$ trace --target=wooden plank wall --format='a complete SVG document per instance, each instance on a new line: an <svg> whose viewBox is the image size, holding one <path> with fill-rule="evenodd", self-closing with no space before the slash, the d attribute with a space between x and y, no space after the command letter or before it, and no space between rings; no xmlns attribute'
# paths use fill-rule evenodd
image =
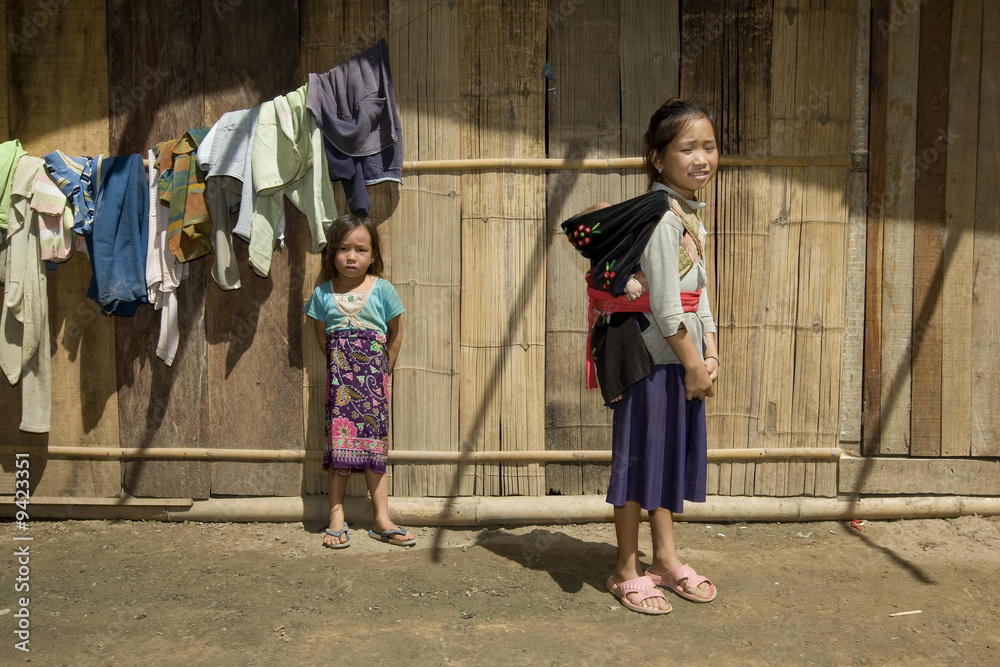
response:
<svg viewBox="0 0 1000 667"><path fill-rule="evenodd" d="M838 445L841 369L845 324L848 167L809 166L799 171L788 169L790 225L799 226L795 271L785 279L795 285L794 358L790 444L794 447L833 447ZM826 156L849 154L854 42L854 2L827 3L822 9L812 6L805 12L797 1L775 4L775 38L773 81L772 154ZM834 464L779 463L774 495L836 495L836 468ZM782 465L786 465L784 488L781 487Z"/></svg>
<svg viewBox="0 0 1000 667"><path fill-rule="evenodd" d="M170 18L181 12L183 3L177 0L146 7L124 2L109 5L109 63L115 75L111 93L110 142L107 150L113 154L144 152L158 142L176 139L189 129L205 124L202 82L190 73L203 71L198 52L184 45L200 42L200 13L176 27ZM161 316L151 308L140 308L132 318L112 318L116 334L115 366L118 371L118 398L120 406L120 442L122 447L204 447L209 442L207 364L207 344L205 328L205 261L189 263L188 275L177 289L180 343L174 364L169 368L155 355ZM123 464L123 488L137 496L207 498L210 493L210 464L206 462L169 462L142 460Z"/></svg>
<svg viewBox="0 0 1000 667"><path fill-rule="evenodd" d="M914 213L912 348L911 440L910 451L911 455L940 456L942 428L942 349L943 345L942 298L943 277L946 270L942 239L945 222L945 199L942 195L946 188L947 153L933 147L946 145L948 123L948 83L950 67L951 0L932 0L920 8L917 96Z"/></svg>
<svg viewBox="0 0 1000 667"><path fill-rule="evenodd" d="M10 98L8 70L8 48L5 44L5 48L0 48L0 88L3 92L3 101L0 105L0 137L5 139L10 136L9 127L9 100ZM6 0L0 0L0 34L4 35L8 35L7 24L7 4ZM16 36L17 32L12 30Z"/></svg>
<svg viewBox="0 0 1000 667"><path fill-rule="evenodd" d="M916 119L917 71L913 66L919 46L919 21L906 16L901 3L880 3L873 8L873 31L871 137L884 134L886 141L870 144L871 164L870 182L877 179L878 187L872 188L868 232L876 238L869 245L869 292L867 316L872 323L866 363L874 367L874 376L880 379L877 394L870 397L866 409L868 426L864 454L902 454L908 452L910 437L910 378L912 297L914 179L910 160L915 144Z"/></svg>
<svg viewBox="0 0 1000 667"><path fill-rule="evenodd" d="M989 351L997 329L996 214L996 123L991 104L996 101L996 38L983 28L996 9L982 0L938 0L917 5L900 1L873 7L873 94L871 128L885 127L886 142L871 141L873 179L884 183L881 194L869 209L869 234L879 238L880 256L869 258L868 285L881 284L876 305L869 301L866 323L868 341L879 343L873 355L866 353L866 377L880 377L879 391L867 393L865 415L876 427L866 432L865 454L941 457L989 456L997 454L997 385L1000 363Z"/></svg>
<svg viewBox="0 0 1000 667"><path fill-rule="evenodd" d="M241 288L224 292L205 270L205 327L208 349L207 368L209 447L218 448L303 449L301 390L303 369L301 345L303 334L300 297L304 280L302 269L310 241L303 216L286 200L286 237L284 246L274 253L268 278L260 279L251 269L244 243L234 240L241 277ZM305 83L307 73L299 69L299 5L289 1L276 6L263 0L231 2L203 2L200 38L204 88L203 117L208 125L229 111L250 108L261 102L285 94ZM299 463L211 462L211 492L217 495L295 495L301 490L303 469Z"/></svg>
<svg viewBox="0 0 1000 667"><path fill-rule="evenodd" d="M723 169L703 197L708 204L704 218L710 235L707 255L710 295L719 332L720 380L717 396L708 402L709 448L743 448L755 445L761 425L755 404L765 378L759 367L764 294L762 290L745 290L746 285L762 285L766 279L768 264L762 252L762 241L768 237L767 216L760 194L768 191L769 175L765 170L753 168ZM681 66L681 96L700 101L715 113L722 155L765 155L768 150L771 86L770 80L772 27L771 8L720 1L683 9L681 34L685 36ZM722 463L709 465L709 492L725 495L753 494L755 464Z"/></svg>
<svg viewBox="0 0 1000 667"><path fill-rule="evenodd" d="M978 133L968 131L979 126L980 69L983 32L983 0L955 0L952 8L948 86L948 121L944 138L948 153L958 158L947 160L945 173L946 189L944 200L945 224L943 241L944 251L952 253L952 259L947 263L942 285L941 318L947 329L947 335L942 335L941 394L941 456L967 456L971 455L973 403L973 375L977 353L972 340L979 333L973 326L969 305L972 300L972 282L968 277L974 275L974 237L978 143Z"/></svg>
<svg viewBox="0 0 1000 667"><path fill-rule="evenodd" d="M1000 402L1000 202L996 185L1000 179L1000 117L994 111L1000 104L1000 88L995 84L1000 70L1000 35L983 27L982 36L978 139L974 225L974 237L971 316L975 338L975 367L973 375L971 452L973 456L1000 456L1000 412L996 409ZM996 25L1000 18L1000 6L991 2L983 2L983 26Z"/></svg>
<svg viewBox="0 0 1000 667"><path fill-rule="evenodd" d="M862 447L862 434L864 395L865 312L867 263L867 227L869 154L867 150L870 136L868 125L871 102L871 6L869 2L860 2L854 6L854 44L851 83L852 88L850 130L851 165L848 180L848 211L845 283L845 326L840 395L840 446L852 455L858 455Z"/></svg>
<svg viewBox="0 0 1000 667"><path fill-rule="evenodd" d="M132 318L116 318L122 442L127 447L187 446L209 448L302 449L301 407L287 398L298 395L302 380L300 296L302 276L300 269L305 255L302 218L293 207L288 205L285 249L275 253L269 277L259 279L249 266L244 242L234 241L243 281L240 290L221 291L207 272L207 260L189 263L189 274L179 289L181 347L171 368L154 356L160 315L145 307ZM228 111L248 108L298 86L298 50L286 48L298 40L298 6L287 3L279 12L259 1L238 4L205 2L197 14L185 3L188 19L180 29L169 20L182 6L162 3L147 10L124 2L115 6L109 16L112 69L117 73L111 120L111 152L118 154L139 152L160 141L175 139L189 129L212 123ZM132 494L147 496L207 497L210 493L230 495L293 495L301 488L302 466L290 463L178 462L139 461L125 464L124 485ZM188 31L185 39L178 39L178 29ZM186 45L200 42L201 48L193 51ZM133 29L149 21L144 31Z"/></svg>
<svg viewBox="0 0 1000 667"><path fill-rule="evenodd" d="M30 155L41 156L58 148L72 155L95 154L108 146L108 104L107 33L103 0L88 0L44 8L26 0L7 0L4 15L8 30L4 32L6 59L4 88L7 95L2 105L8 112L7 138L18 138ZM85 295L91 275L88 259L77 256L48 274L49 314L52 356L53 407L50 435L20 433L21 388L0 381L0 431L4 444L116 447L119 441L119 401L116 390L114 358L115 334L113 325ZM45 461L35 456L31 463L32 495L51 496L113 497L120 493L120 465L116 462ZM4 489L13 492L13 468L4 463L0 477ZM25 21L30 16L43 26Z"/></svg>

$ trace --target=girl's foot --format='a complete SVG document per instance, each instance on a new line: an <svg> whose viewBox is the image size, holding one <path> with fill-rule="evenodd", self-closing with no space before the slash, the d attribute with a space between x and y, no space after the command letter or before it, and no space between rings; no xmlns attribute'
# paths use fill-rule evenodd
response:
<svg viewBox="0 0 1000 667"><path fill-rule="evenodd" d="M627 608L633 611L646 614L659 615L669 613L671 609L664 596L656 587L648 576L644 576L622 582L616 582L614 575L606 581L606 588Z"/></svg>
<svg viewBox="0 0 1000 667"><path fill-rule="evenodd" d="M650 597L637 601L634 599L640 594L636 591L632 590L626 593L626 598L631 604L651 610L665 613L671 610L671 606L664 596ZM630 573L630 576L623 577L617 570L611 577L609 581L609 589L611 588L610 584L620 585L627 581L633 581L643 576L638 573Z"/></svg>
<svg viewBox="0 0 1000 667"><path fill-rule="evenodd" d="M383 525L377 523L373 525L374 532L381 535L385 535L382 541L405 542L412 543L415 537L409 530L402 529L397 525L390 522ZM399 531L386 535L386 531L392 531L394 530Z"/></svg>
<svg viewBox="0 0 1000 667"><path fill-rule="evenodd" d="M346 527L345 518L342 507L334 508L330 513L330 517L329 530L336 532ZM345 544L349 539L346 531L338 536L325 533L323 543L326 546L331 546L335 544Z"/></svg>
<svg viewBox="0 0 1000 667"><path fill-rule="evenodd" d="M710 580L697 574L689 565L682 565L668 572L652 565L644 574L649 575L656 585L672 590L684 598L697 602L710 602L715 598L717 590Z"/></svg>

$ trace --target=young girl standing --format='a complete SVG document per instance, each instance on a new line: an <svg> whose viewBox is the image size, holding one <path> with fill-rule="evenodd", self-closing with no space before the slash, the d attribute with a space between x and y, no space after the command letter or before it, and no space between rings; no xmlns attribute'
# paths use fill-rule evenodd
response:
<svg viewBox="0 0 1000 667"><path fill-rule="evenodd" d="M388 510L388 493L385 475L388 446L388 378L392 371L400 348L402 304L393 286L381 277L383 266L377 230L368 217L351 214L337 218L329 232L328 260L322 271L323 282L313 292L304 309L305 314L314 319L317 339L326 352L329 376L326 404L326 448L322 467L327 471L330 506L329 527L325 530L324 546L337 549L349 547L350 537L344 516L343 501L351 470L363 470L371 499L374 519L369 535L390 544L406 546L416 543L414 535L390 521Z"/></svg>
<svg viewBox="0 0 1000 667"><path fill-rule="evenodd" d="M651 222L626 238L638 241L627 251L642 270L629 268L619 279L635 272L618 292L612 287L615 266L622 275L622 260L601 262L611 299L632 302L649 297L637 328L648 353L624 373L616 373L630 355L620 351L605 353L603 361L613 367L613 377L627 377L626 388L607 400L613 411L613 462L607 499L614 507L619 562L605 585L624 606L639 613L666 614L672 609L658 585L694 602L710 602L716 595L715 585L678 559L674 545L672 512L682 512L684 500L706 500L707 447L704 399L712 395L719 368L714 322L708 300L704 252L705 232L696 195L715 175L719 162L713 118L705 108L693 102L670 99L653 114L645 138L645 164L650 180L650 193L606 209L598 204L595 212L571 220L568 229L580 233L574 244L596 242L613 238L629 211L641 211ZM653 544L653 561L644 572L638 557L638 531L642 509L648 510ZM635 304L608 305L605 311L636 311ZM651 202L660 207L650 216ZM640 256L635 246L645 243ZM627 350L635 346L618 345Z"/></svg>

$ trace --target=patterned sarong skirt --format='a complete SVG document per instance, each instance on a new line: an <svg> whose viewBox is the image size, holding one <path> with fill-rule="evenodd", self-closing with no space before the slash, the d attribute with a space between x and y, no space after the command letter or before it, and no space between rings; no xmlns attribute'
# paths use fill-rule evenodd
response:
<svg viewBox="0 0 1000 667"><path fill-rule="evenodd" d="M385 473L388 449L388 417L387 382L388 359L385 349L386 335L376 331L351 329L334 331L327 334L327 347L328 385L325 410L326 422L326 448L323 460L323 468L370 470L379 473Z"/></svg>

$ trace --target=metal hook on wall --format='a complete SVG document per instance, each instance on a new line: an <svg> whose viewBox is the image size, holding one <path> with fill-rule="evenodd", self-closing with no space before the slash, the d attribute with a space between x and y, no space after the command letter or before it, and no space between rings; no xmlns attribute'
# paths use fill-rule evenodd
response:
<svg viewBox="0 0 1000 667"><path fill-rule="evenodd" d="M541 76L542 76L552 83L552 86L546 88L546 92L552 92L554 96L556 93L556 88L555 84L554 73L550 63L546 62L541 71Z"/></svg>

